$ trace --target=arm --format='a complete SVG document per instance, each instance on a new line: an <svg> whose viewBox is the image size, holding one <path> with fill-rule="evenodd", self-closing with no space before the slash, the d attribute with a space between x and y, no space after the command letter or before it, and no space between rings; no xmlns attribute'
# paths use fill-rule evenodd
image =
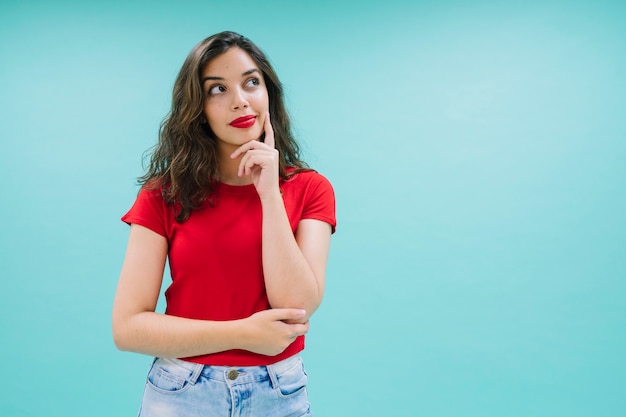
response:
<svg viewBox="0 0 626 417"><path fill-rule="evenodd" d="M241 146L232 154L231 158L241 157L238 176L250 175L258 193L262 204L262 253L263 269L267 294L270 304L274 308L298 308L306 310L306 321L320 305L324 290L325 272L330 243L331 226L323 221L305 219L300 222L294 237L280 192L278 180L278 152L275 148L274 136L268 113L266 113L264 122L265 142L251 141Z"/></svg>
<svg viewBox="0 0 626 417"><path fill-rule="evenodd" d="M309 219L301 220L294 236L289 223L282 198L278 195L263 201L262 257L266 288L270 305L275 308L300 308L306 310L306 318L310 317L320 305L324 292L325 272L330 244L331 226L325 222Z"/></svg>
<svg viewBox="0 0 626 417"><path fill-rule="evenodd" d="M167 255L167 242L164 237L142 226L132 225L126 254L121 273L113 307L112 324L114 342L119 349L163 357L188 357L218 352L233 349L244 349L267 355L275 355L281 353L295 338L308 330L308 325L287 324L283 321L301 319L304 313L294 309L282 309L262 311L242 320L224 321L211 321L187 319L156 313L155 310L160 290L165 262Z"/></svg>

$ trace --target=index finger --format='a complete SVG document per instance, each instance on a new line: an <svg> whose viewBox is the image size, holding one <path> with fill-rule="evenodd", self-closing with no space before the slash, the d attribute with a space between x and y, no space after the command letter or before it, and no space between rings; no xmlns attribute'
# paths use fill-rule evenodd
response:
<svg viewBox="0 0 626 417"><path fill-rule="evenodd" d="M271 124L269 111L265 113L264 128L265 134L264 143L272 148L275 148L275 141L273 128Z"/></svg>

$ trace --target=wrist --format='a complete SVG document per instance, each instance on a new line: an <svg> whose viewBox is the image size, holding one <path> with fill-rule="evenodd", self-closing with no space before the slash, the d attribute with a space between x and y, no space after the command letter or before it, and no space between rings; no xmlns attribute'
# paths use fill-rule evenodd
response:
<svg viewBox="0 0 626 417"><path fill-rule="evenodd" d="M233 340L237 340L236 346L233 347L233 349L237 349L250 350L250 342L251 338L250 333L250 317L245 318L232 321L233 329Z"/></svg>
<svg viewBox="0 0 626 417"><path fill-rule="evenodd" d="M262 205L274 204L278 203L283 204L283 201L281 193L280 188L276 187L266 192L259 195Z"/></svg>

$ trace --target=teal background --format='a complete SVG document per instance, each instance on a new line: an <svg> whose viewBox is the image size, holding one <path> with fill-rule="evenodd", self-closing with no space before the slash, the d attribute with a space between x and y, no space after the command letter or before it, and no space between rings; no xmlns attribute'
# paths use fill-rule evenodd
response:
<svg viewBox="0 0 626 417"><path fill-rule="evenodd" d="M251 38L268 53L286 87L288 102L307 161L332 181L337 193L339 227L333 239L325 302L313 319L305 356L310 377L310 395L316 416L550 416L626 416L626 4L619 1L546 1L526 2L276 1L234 2L186 1L29 2L5 1L0 5L0 92L1 260L0 347L3 375L0 384L0 416L127 416L136 414L150 357L116 351L110 336L110 309L129 230L118 218L130 207L137 191L134 179L142 173L141 154L156 141L158 124L168 110L171 86L183 60L195 43L218 30L233 29Z"/></svg>

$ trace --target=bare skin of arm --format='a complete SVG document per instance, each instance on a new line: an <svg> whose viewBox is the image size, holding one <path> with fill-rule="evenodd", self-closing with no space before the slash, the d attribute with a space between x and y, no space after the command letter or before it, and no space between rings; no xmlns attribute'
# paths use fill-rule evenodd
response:
<svg viewBox="0 0 626 417"><path fill-rule="evenodd" d="M260 197L263 215L262 226L262 249L263 269L267 293L270 304L273 308L296 308L306 310L306 315L302 319L290 320L290 324L297 321L304 323L320 305L324 292L325 272L330 244L331 226L325 222L309 219L300 220L295 236L291 229L280 191L278 177L278 152L275 148L274 133L267 112L264 120L265 142L252 141L240 146L230 157L234 159L241 157L238 174L240 177L249 175Z"/></svg>
<svg viewBox="0 0 626 417"><path fill-rule="evenodd" d="M155 312L167 254L167 242L164 237L142 226L132 224L127 250L120 277L113 308L112 325L114 342L119 349L161 357L187 357L213 353L233 349L243 349L266 355L275 355L280 353L297 337L308 332L308 324L304 318L306 313L300 309L292 308L265 310L242 320L224 321L210 321L189 319L165 315Z"/></svg>
<svg viewBox="0 0 626 417"><path fill-rule="evenodd" d="M266 288L270 305L274 308L296 308L306 310L306 315L302 320L307 320L314 313L321 303L324 291L325 269L330 244L331 228L329 224L315 220L302 220L297 228L295 238L289 224L281 198L279 196L263 203L263 266Z"/></svg>

